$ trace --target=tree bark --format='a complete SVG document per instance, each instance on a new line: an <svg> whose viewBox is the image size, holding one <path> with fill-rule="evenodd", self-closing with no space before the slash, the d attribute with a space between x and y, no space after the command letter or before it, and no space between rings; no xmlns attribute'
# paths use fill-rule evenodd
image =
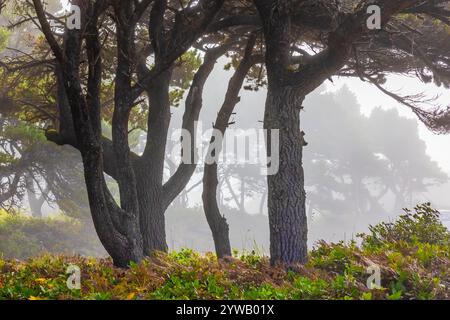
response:
<svg viewBox="0 0 450 320"><path fill-rule="evenodd" d="M265 130L279 130L279 150L272 150L268 152L279 152L279 171L274 175L268 175L268 209L270 228L270 251L272 264L281 263L285 265L302 264L307 261L307 220L305 203L306 197L304 186L304 174L302 160L304 142L300 127L300 118L299 114L302 100L292 95L292 90L288 87L269 87L264 123ZM267 146L271 145L269 140ZM269 139L272 135L268 134Z"/></svg>
<svg viewBox="0 0 450 320"><path fill-rule="evenodd" d="M62 66L65 89L70 106L78 146L81 153L84 167L84 173L92 216L95 228L103 245L112 258L117 267L127 267L131 261L140 262L143 257L142 239L138 224L137 197L132 189L127 194L124 176L130 174L130 168L128 160L123 154L117 162L119 166L123 163L118 181L121 189L122 203L122 208L118 206L109 191L104 176L102 143L100 133L100 116L101 108L99 90L101 82L102 68L102 62L100 53L99 38L97 27L98 15L92 14L87 29L86 47L89 65L88 90L88 99L84 96L80 78L80 57L82 37L78 30L67 30L66 37L64 59L59 59ZM123 141L123 126L119 126L114 134L113 147L116 155L121 148L126 148L129 144L121 145ZM126 82L130 80L128 75L120 74L116 80L116 86L130 86ZM127 101L121 100L116 96L117 110L114 112L124 112ZM46 21L41 12L40 17L41 24L45 25ZM35 5L41 4L35 1ZM52 37L49 33L46 37Z"/></svg>
<svg viewBox="0 0 450 320"><path fill-rule="evenodd" d="M164 195L163 190L164 166L166 151L166 142L171 118L170 107L169 89L172 72L169 70L160 75L155 83L146 89L149 97L149 110L147 134L147 143L143 154L137 165L137 180L138 196L140 204L140 220L141 230L144 241L144 254L151 255L156 251L166 252L168 248L166 241L165 224L165 218Z"/></svg>
<svg viewBox="0 0 450 320"><path fill-rule="evenodd" d="M278 152L279 168L277 173L268 176L268 208L270 231L270 251L272 264L282 264L286 266L307 262L307 221L305 204L304 175L302 164L302 158L304 142L300 127L300 113L304 96L299 95L300 90L288 83L290 60L290 43L291 21L289 10L289 1L274 1L254 0L263 22L266 47L266 64L268 76L268 93L265 110L264 127L268 131L267 140L267 147L268 157ZM273 130L279 130L279 150L271 150Z"/></svg>

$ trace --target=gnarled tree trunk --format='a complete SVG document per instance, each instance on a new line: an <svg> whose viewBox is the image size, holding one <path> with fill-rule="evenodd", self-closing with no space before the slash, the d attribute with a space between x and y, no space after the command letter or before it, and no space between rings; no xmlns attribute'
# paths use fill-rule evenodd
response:
<svg viewBox="0 0 450 320"><path fill-rule="evenodd" d="M58 81L59 118L61 122L57 132L51 130L47 131L47 138L59 144L70 144L81 152L90 207L96 230L102 243L118 267L127 267L130 261L137 262L156 251L166 251L164 212L168 206L185 187L195 170L196 164L181 164L173 176L164 184L163 178L166 142L170 118L169 86L171 79L171 71L177 61L205 32L223 5L223 0L201 0L173 17L169 13L168 2L163 0L138 2L129 0L113 1L100 0L93 2L76 0L72 2L81 8L81 30L74 29L66 30L63 50L54 35L41 0L32 0L45 37L56 58ZM102 136L101 123L102 116L101 112L102 58L99 34L99 18L111 7L115 10L109 13L114 16L117 51L117 65L115 75L114 104L112 124L112 142ZM150 102L147 143L143 156L132 153L128 142L130 113L138 99L144 92L148 93ZM183 127L192 132L202 106L201 98L204 84L217 58L226 51L219 50L220 54L203 66L209 72L197 74L190 91L190 98L187 102ZM150 44L143 52L138 52L135 41L136 27L151 3L151 11L148 27ZM120 194L120 207L114 200L106 184L104 173L109 174L118 182ZM87 87L81 78L81 49L85 49L88 62ZM146 67L150 53L154 53L155 65L151 70ZM171 29L168 22L172 17L174 22ZM84 39L87 46L82 46ZM137 72L137 82L134 76Z"/></svg>
<svg viewBox="0 0 450 320"><path fill-rule="evenodd" d="M144 254L150 255L157 251L167 252L168 248L166 241L165 222L165 212L163 187L164 169L164 164L166 152L166 143L171 118L170 107L169 89L172 72L169 70L159 75L153 85L146 89L149 97L149 111L147 139L147 143L142 157L136 164L138 197L140 204L140 223L144 241Z"/></svg>

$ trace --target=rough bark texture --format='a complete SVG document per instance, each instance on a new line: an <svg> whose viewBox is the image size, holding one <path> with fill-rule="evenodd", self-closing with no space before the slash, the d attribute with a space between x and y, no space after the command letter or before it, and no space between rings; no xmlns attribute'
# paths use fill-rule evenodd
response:
<svg viewBox="0 0 450 320"><path fill-rule="evenodd" d="M263 21L266 46L266 62L269 84L265 112L264 127L268 132L267 148L269 157L274 153L279 153L279 171L274 175L268 175L268 209L270 229L270 251L272 264L280 263L286 265L307 262L307 221L305 203L304 176L302 164L303 138L300 129L300 115L301 105L304 97L300 97L294 87L286 84L287 71L290 63L290 30L289 5L288 1L281 1L276 4L271 1L255 1ZM271 130L279 130L279 150L270 150L271 142Z"/></svg>
<svg viewBox="0 0 450 320"><path fill-rule="evenodd" d="M273 152L279 152L279 170L277 174L268 176L268 209L270 228L270 244L271 260L273 264L280 262L287 265L298 263L305 263L307 259L307 220L305 204L306 196L304 188L304 176L302 158L304 141L300 128L300 119L299 115L302 99L297 98L289 87L269 88L264 123L265 130L279 130L279 150L269 150Z"/></svg>
<svg viewBox="0 0 450 320"><path fill-rule="evenodd" d="M140 223L144 241L144 254L149 255L156 251L167 251L168 247L166 242L165 223L165 216L164 197L162 185L164 169L164 164L166 145L161 141L166 141L171 117L169 95L169 89L171 72L167 71L160 75L157 82L147 90L149 96L150 106L148 122L147 144L142 157L138 162L137 168L138 176L138 195L140 203Z"/></svg>

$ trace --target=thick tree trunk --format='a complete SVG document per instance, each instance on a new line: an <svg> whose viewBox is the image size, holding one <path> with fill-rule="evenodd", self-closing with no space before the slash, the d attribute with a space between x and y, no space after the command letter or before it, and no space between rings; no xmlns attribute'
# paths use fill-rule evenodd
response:
<svg viewBox="0 0 450 320"><path fill-rule="evenodd" d="M156 252L167 252L168 248L166 239L165 220L165 213L166 209L163 202L162 186L152 183L152 179L146 175L137 176L137 184L140 212L140 225L143 238L144 248L144 254L150 256Z"/></svg>
<svg viewBox="0 0 450 320"><path fill-rule="evenodd" d="M95 228L101 242L108 253L112 258L115 266L124 268L128 267L130 262L140 262L143 257L143 250L142 239L139 227L138 218L135 214L128 213L118 207L113 197L109 192L104 179L100 147L93 144L89 151L82 151L87 191L93 220Z"/></svg>
<svg viewBox="0 0 450 320"><path fill-rule="evenodd" d="M270 228L270 251L272 264L281 263L285 265L307 262L307 221L305 204L304 175L302 163L302 156L304 141L300 128L300 120L299 115L303 99L298 99L289 87L269 87L264 123L267 130L279 130L279 150L270 150L269 152L279 152L279 171L274 175L268 175L268 208ZM268 147L272 143L268 141Z"/></svg>
<svg viewBox="0 0 450 320"><path fill-rule="evenodd" d="M140 223L144 244L144 254L149 256L158 251L166 252L169 249L166 241L165 222L165 213L166 207L164 201L163 185L164 173L164 166L166 151L166 143L171 118L170 107L169 87L172 74L170 70L161 74L152 86L147 89L149 97L150 105L148 122L147 143L142 157L135 166L137 174L137 185L140 210Z"/></svg>
<svg viewBox="0 0 450 320"><path fill-rule="evenodd" d="M300 112L302 108L302 103L307 93L308 88L315 85L313 79L303 78L305 84L293 84L289 81L291 74L289 70L291 66L291 36L290 1L286 0L270 1L254 0L263 22L266 46L266 63L268 78L268 94L266 105L264 124L265 129L269 130L267 148L269 156L278 152L279 164L278 172L272 175L268 175L268 209L270 229L270 241L271 263L287 266L307 262L307 221L305 204L304 175L302 163L302 157L304 142L303 136L300 130ZM279 130L279 150L270 150L272 143L270 136L270 130Z"/></svg>

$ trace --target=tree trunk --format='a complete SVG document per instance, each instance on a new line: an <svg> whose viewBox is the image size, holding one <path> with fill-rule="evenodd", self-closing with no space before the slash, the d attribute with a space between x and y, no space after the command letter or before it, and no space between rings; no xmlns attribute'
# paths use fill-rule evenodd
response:
<svg viewBox="0 0 450 320"><path fill-rule="evenodd" d="M139 263L143 257L143 250L142 239L136 214L126 212L118 207L114 199L110 193L104 179L100 147L93 144L89 151L82 150L85 177L90 207L95 228L101 242L117 267L127 268L130 262L134 262Z"/></svg>
<svg viewBox="0 0 450 320"><path fill-rule="evenodd" d="M30 206L31 215L35 218L42 218L42 205L43 207L45 201L45 197L43 193L39 198L36 193L36 189L34 186L34 182L33 177L30 173L26 173L25 176L25 180L28 199L28 202Z"/></svg>
<svg viewBox="0 0 450 320"><path fill-rule="evenodd" d="M218 258L223 258L227 256L231 256L231 246L229 236L229 226L225 217L221 215L217 202L217 188L218 184L217 171L217 163L209 165L205 165L204 171L203 190L202 197L205 214L212 233L215 246L216 254Z"/></svg>
<svg viewBox="0 0 450 320"><path fill-rule="evenodd" d="M128 158L117 159L117 169L121 171L118 181L121 193L121 208L117 205L106 184L104 173L102 143L99 129L101 125L99 116L101 109L99 90L101 83L101 64L99 38L96 19L92 19L89 24L86 42L89 63L88 92L89 100L84 95L80 79L80 57L82 38L77 30L68 30L66 34L65 49L65 56L63 72L64 84L70 106L78 146L82 156L87 190L94 225L100 240L117 267L128 267L130 262L139 263L143 257L142 237L140 231L137 207L136 184ZM120 149L128 146L127 142L118 129L124 128L115 128L115 140L113 144L115 153ZM117 103L115 112L124 112L125 106L121 99L126 98L116 96ZM118 84L122 85L126 75L122 74L116 78L116 90ZM127 184L125 176L129 176L132 180Z"/></svg>
<svg viewBox="0 0 450 320"><path fill-rule="evenodd" d="M38 198L33 194L31 190L27 190L27 192L29 200L30 209L33 217L36 218L43 218L42 207L45 201L43 196L39 198Z"/></svg>
<svg viewBox="0 0 450 320"><path fill-rule="evenodd" d="M36 191L34 185L33 176L32 178L31 174L27 174L25 180L26 178L26 189L31 213L34 218L42 218L43 216L42 211L42 207L45 201L45 197L43 193L40 197L37 196Z"/></svg>
<svg viewBox="0 0 450 320"><path fill-rule="evenodd" d="M162 73L151 87L147 88L149 98L150 106L148 122L147 143L142 157L135 166L137 174L137 185L140 210L140 223L144 244L144 254L150 256L157 251L165 252L169 249L166 241L165 222L165 214L166 206L164 200L163 186L165 158L166 154L166 144L171 117L170 106L169 88L172 71L170 70Z"/></svg>
<svg viewBox="0 0 450 320"><path fill-rule="evenodd" d="M302 160L304 141L300 128L300 119L299 115L303 99L298 99L289 87L274 87L269 87L268 99L266 106L264 125L267 130L279 130L279 171L274 175L268 175L268 208L270 228L270 251L272 264L281 263L285 265L307 262L307 221L305 203L306 196L304 188L304 174ZM277 152L277 150L272 150L268 147L269 157L271 152ZM268 140L272 136L269 131ZM268 141L269 147L272 143Z"/></svg>
<svg viewBox="0 0 450 320"><path fill-rule="evenodd" d="M292 83L288 80L291 76L290 72L291 62L291 37L290 0L259 1L254 0L263 22L266 47L266 65L268 77L268 92L264 122L264 126L268 133L267 149L269 157L278 152L279 160L278 172L268 176L268 208L270 231L270 241L271 263L287 266L307 262L307 222L305 202L304 177L302 162L303 147L305 143L300 128L300 112L302 108L302 103L307 93L308 87L314 86L316 82L307 81L308 77L304 79L305 84ZM279 130L279 150L272 150L271 130Z"/></svg>
<svg viewBox="0 0 450 320"><path fill-rule="evenodd" d="M216 252L218 258L223 258L232 254L229 236L229 226L225 217L221 215L217 200L218 176L218 157L222 150L223 146L223 141L215 141L218 137L212 137L210 143L207 155L208 158L204 167L203 188L202 198L205 214L213 236ZM230 121L231 116L235 107L240 102L239 94L247 73L256 61L252 55L253 49L256 40L255 36L251 36L247 44L244 56L229 82L224 102L221 107L218 114L213 128L222 134L220 135L224 137Z"/></svg>
<svg viewBox="0 0 450 320"><path fill-rule="evenodd" d="M165 213L166 209L163 202L163 197L161 185L153 182L152 178L145 174L142 174L137 177L138 194L140 211L140 223L144 246L144 254L150 256L156 252L167 252L168 246L166 241L165 218Z"/></svg>

